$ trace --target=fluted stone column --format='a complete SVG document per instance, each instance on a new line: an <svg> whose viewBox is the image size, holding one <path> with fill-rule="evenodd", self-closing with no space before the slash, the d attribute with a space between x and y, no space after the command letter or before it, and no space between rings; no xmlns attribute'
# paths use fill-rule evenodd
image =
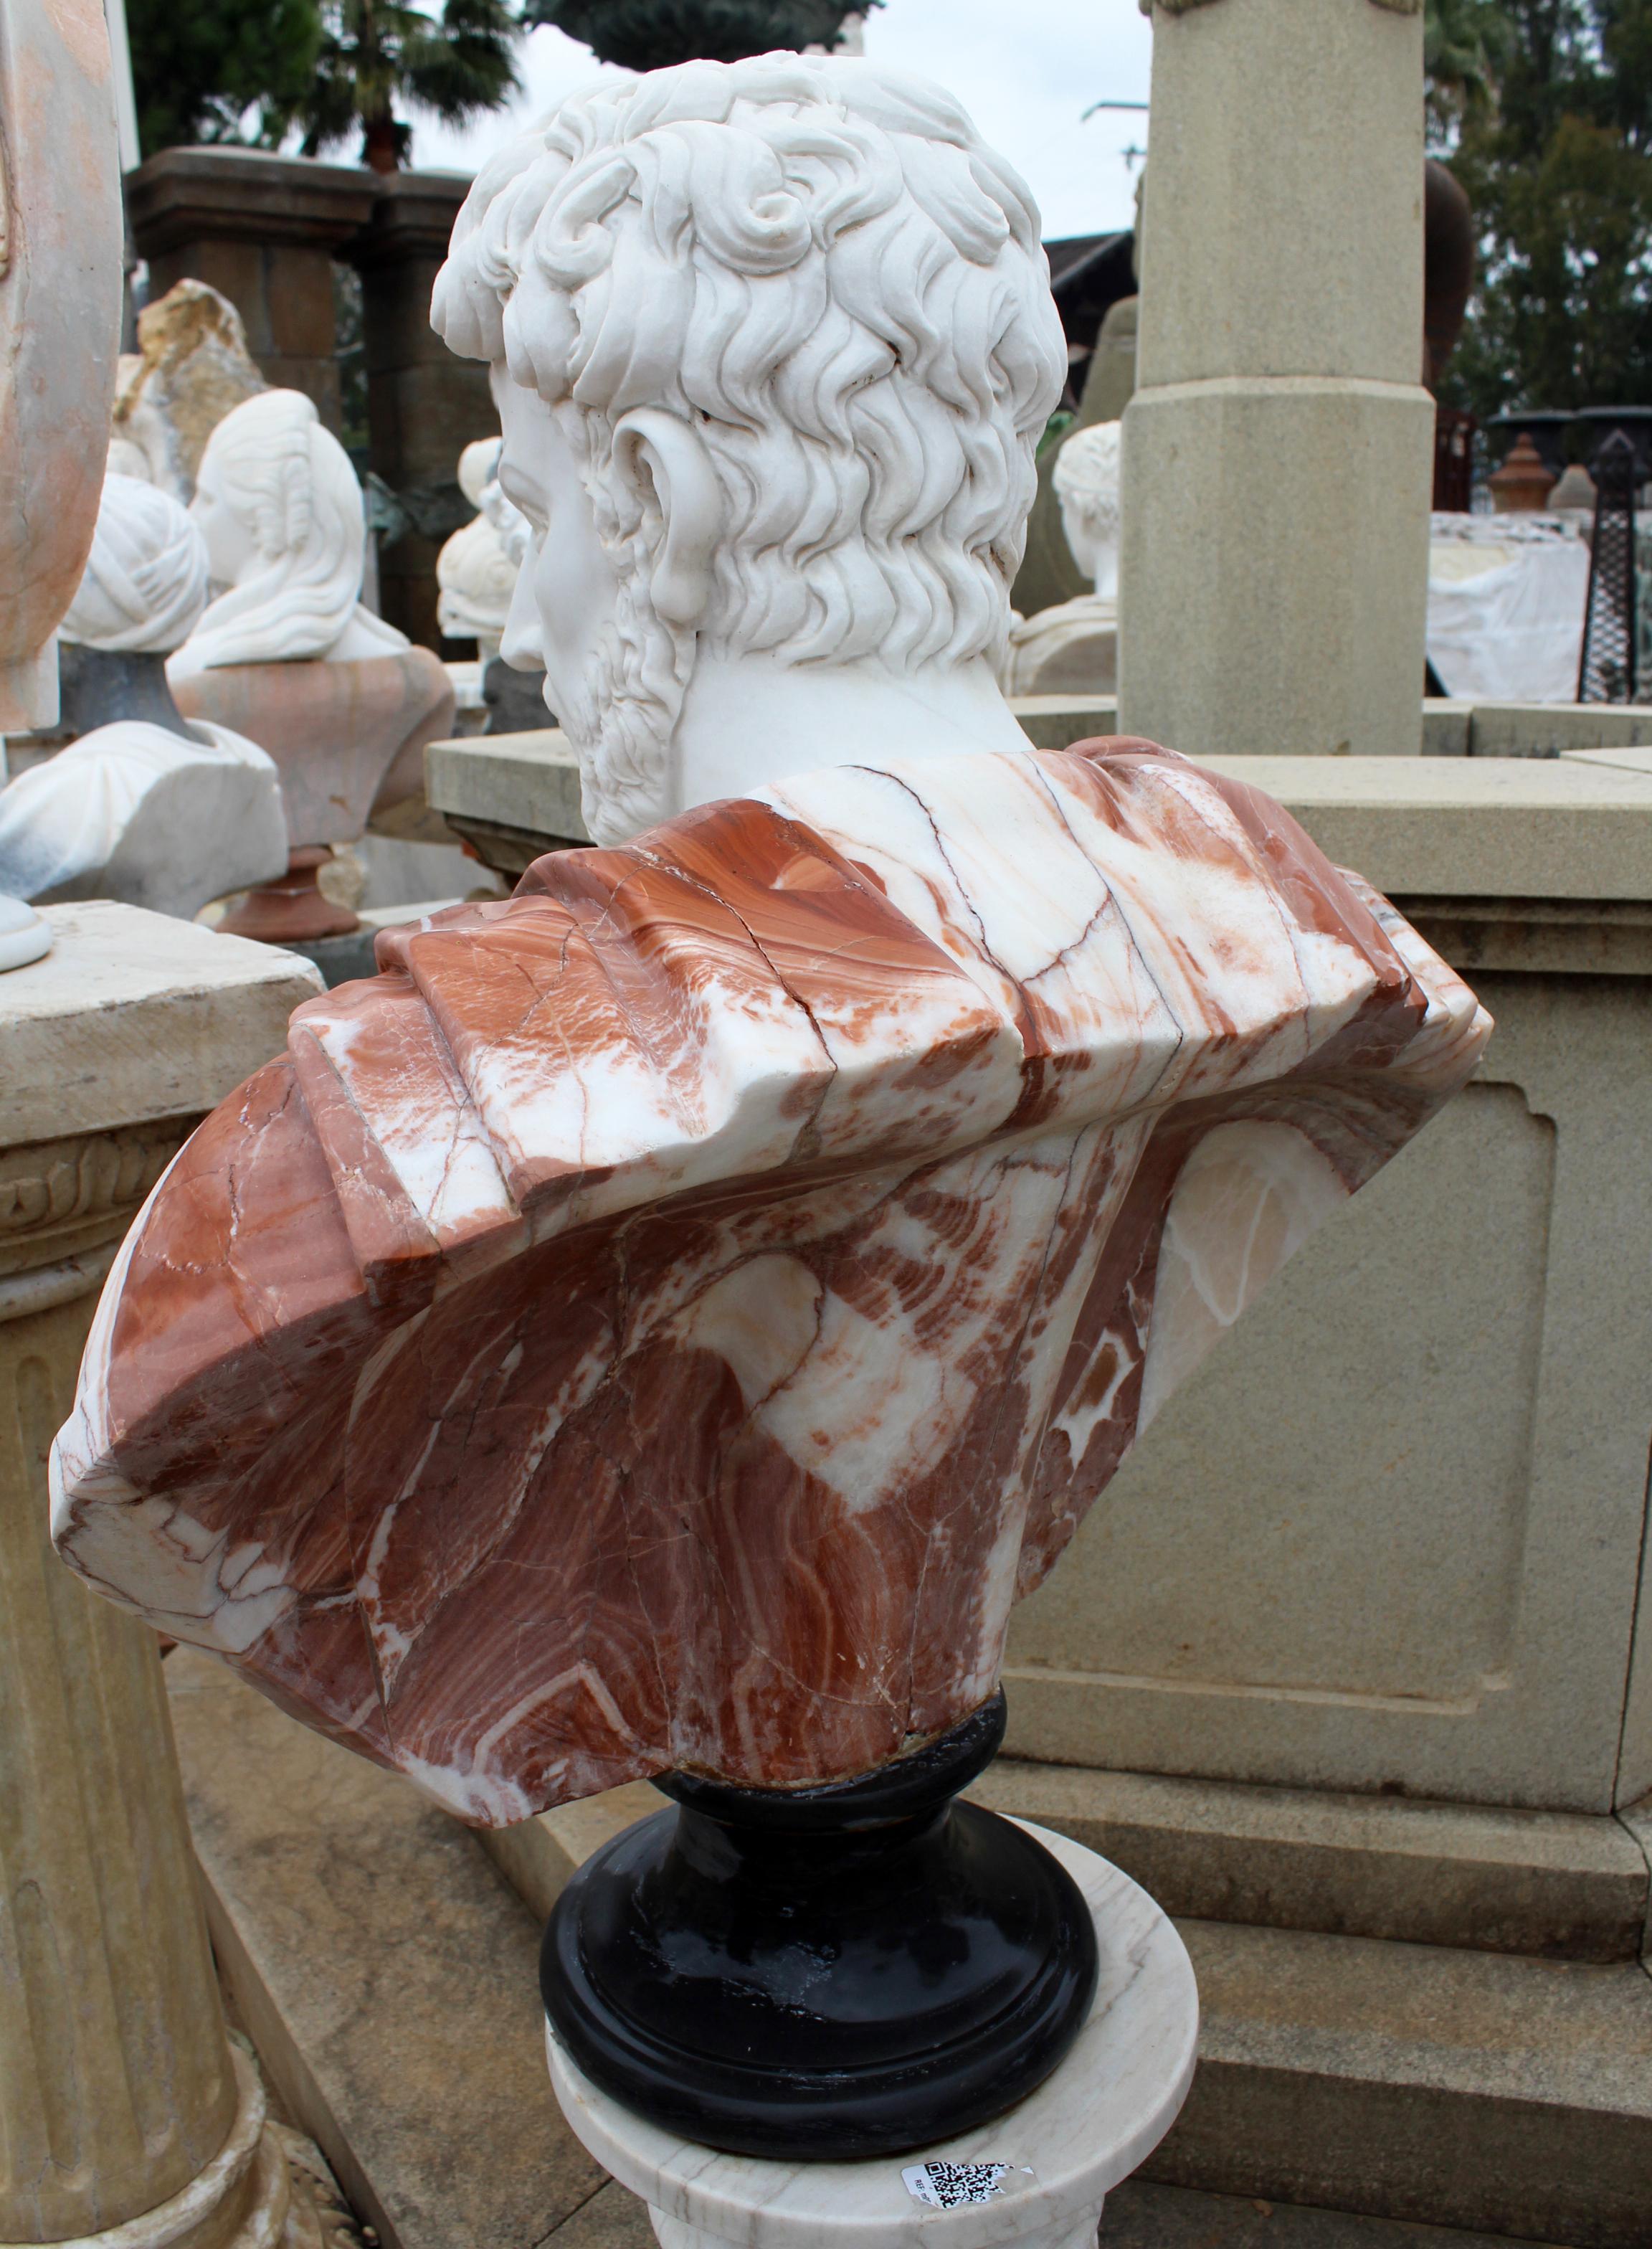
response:
<svg viewBox="0 0 1652 2249"><path fill-rule="evenodd" d="M281 1045L287 1012L313 988L306 965L282 953L119 905L47 908L55 945L46 959L0 981L0 2245L97 2241L111 2249L264 2249L319 2242L314 2211L295 2199L254 2069L228 2041L211 1960L154 1633L86 1592L55 1558L48 1540L47 1450L68 1410L100 1282L135 1211L197 1116Z"/></svg>
<svg viewBox="0 0 1652 2249"><path fill-rule="evenodd" d="M1422 0L1155 0L1148 169L1140 247L1141 315L1136 389L1124 416L1119 726L1187 752L1418 753L1434 409L1422 382L1423 137Z"/></svg>

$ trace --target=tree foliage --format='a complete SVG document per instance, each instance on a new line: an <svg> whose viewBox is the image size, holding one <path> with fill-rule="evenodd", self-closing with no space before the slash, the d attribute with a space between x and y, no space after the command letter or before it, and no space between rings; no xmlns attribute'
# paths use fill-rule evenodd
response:
<svg viewBox="0 0 1652 2249"><path fill-rule="evenodd" d="M170 146L243 140L249 111L254 137L263 137L265 112L281 112L301 98L313 73L324 32L319 0L127 0L141 145L146 157Z"/></svg>
<svg viewBox="0 0 1652 2249"><path fill-rule="evenodd" d="M1430 134L1474 203L1479 272L1467 327L1443 387L1446 395L1486 416L1504 408L1652 403L1652 0L1429 0L1427 32Z"/></svg>
<svg viewBox="0 0 1652 2249"><path fill-rule="evenodd" d="M403 0L322 0L322 33L310 79L298 96L285 106L282 122L303 130L302 153L312 155L347 144L360 131L361 158L379 170L391 171L406 161L412 127L398 112L408 106L456 124L503 105L518 87L513 52L522 28L506 0L442 0L438 14Z"/></svg>
<svg viewBox="0 0 1652 2249"><path fill-rule="evenodd" d="M775 50L833 45L847 17L883 0L526 0L525 23L551 24L592 48L600 59L639 71L667 66L699 58L730 62Z"/></svg>

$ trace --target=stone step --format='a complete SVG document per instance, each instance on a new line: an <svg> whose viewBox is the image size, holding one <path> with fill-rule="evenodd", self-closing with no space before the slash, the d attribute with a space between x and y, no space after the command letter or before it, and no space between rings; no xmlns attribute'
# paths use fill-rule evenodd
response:
<svg viewBox="0 0 1652 2249"><path fill-rule="evenodd" d="M1122 1867L1175 1916L1602 1963L1636 1959L1646 1940L1649 1888L1647 1858L1628 1826L1618 1819L1269 1787L1044 1764L1000 1758L970 1792L978 1802L1060 1831Z"/></svg>
<svg viewBox="0 0 1652 2249"><path fill-rule="evenodd" d="M1587 2249L1642 2249L1652 2238L1652 1977L1637 1964L1597 1965L1208 1922L1182 1921L1202 1996L1200 2061L1190 2099L1173 2132L1145 2168L1148 2177L1187 2186L1521 2235Z"/></svg>

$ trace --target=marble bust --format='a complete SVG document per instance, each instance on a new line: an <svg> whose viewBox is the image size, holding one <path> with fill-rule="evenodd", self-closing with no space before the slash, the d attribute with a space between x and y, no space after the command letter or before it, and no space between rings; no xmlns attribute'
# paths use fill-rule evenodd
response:
<svg viewBox="0 0 1652 2249"><path fill-rule="evenodd" d="M458 485L479 513L447 540L437 560L438 623L443 634L456 639L474 639L483 664L498 655L520 565L528 543L526 522L504 498L497 478L502 441L497 437L473 441L462 453L458 466Z"/></svg>
<svg viewBox="0 0 1652 2249"><path fill-rule="evenodd" d="M215 596L168 668L168 679L186 717L223 726L260 744L279 768L293 856L282 887L256 893L224 923L234 932L276 939L306 939L354 930L355 915L322 898L313 878L333 845L356 841L371 816L423 815L423 745L450 728L455 692L441 662L360 603L367 533L361 492L344 447L321 423L312 401L296 391L272 389L243 401L216 425L202 455L189 512L205 541Z"/></svg>
<svg viewBox="0 0 1652 2249"><path fill-rule="evenodd" d="M35 901L106 897L188 918L209 900L279 873L286 861L286 829L276 767L262 749L227 728L183 719L167 688L165 657L186 638L207 603L209 561L199 528L174 498L147 482L113 473L106 478L87 566L61 626L65 676L74 686L65 705L118 707L130 714L93 727L0 789L0 885Z"/></svg>
<svg viewBox="0 0 1652 2249"><path fill-rule="evenodd" d="M1093 590L1016 622L1010 636L1005 687L1011 694L1109 692L1116 686L1118 563L1121 536L1121 422L1092 424L1071 432L1057 453L1052 476L1066 546Z"/></svg>
<svg viewBox="0 0 1652 2249"><path fill-rule="evenodd" d="M202 671L226 666L316 659L334 663L367 659L408 646L406 636L363 608L360 602L367 527L360 486L342 444L322 426L313 402L299 392L278 389L245 399L216 425L202 455L189 512L204 537L216 595L168 668L175 683Z"/></svg>
<svg viewBox="0 0 1652 2249"><path fill-rule="evenodd" d="M485 165L457 222L432 319L452 349L490 361L504 438L500 481L532 529L503 652L511 662L546 670L546 698L581 755L586 822L600 842L620 842L657 819L771 776L778 754L798 770L847 758L1017 748L1022 740L995 682L1035 476L1033 450L1065 381L1066 352L1031 196L941 89L849 59L777 55L736 65L704 64L585 90Z"/></svg>
<svg viewBox="0 0 1652 2249"><path fill-rule="evenodd" d="M963 1723L993 1695L1011 1602L1038 1583L1150 1418L1299 1244L1463 1083L1491 1028L1469 990L1401 918L1265 799L1144 741L1030 750L996 684L1034 461L1064 361L1031 200L944 93L853 60L785 56L679 68L579 93L479 175L435 299L449 341L490 359L504 427L503 485L532 526L505 644L543 652L552 701L579 745L596 848L542 857L508 901L462 906L378 939L379 973L300 1008L284 1051L202 1124L128 1236L108 1283L51 1472L58 1549L96 1590L237 1664L285 1707L483 1825L674 1768L771 1791L862 1775Z"/></svg>

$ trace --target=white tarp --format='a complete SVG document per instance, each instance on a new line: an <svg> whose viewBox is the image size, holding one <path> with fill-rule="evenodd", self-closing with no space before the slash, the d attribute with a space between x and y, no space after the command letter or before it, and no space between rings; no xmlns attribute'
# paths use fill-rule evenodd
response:
<svg viewBox="0 0 1652 2249"><path fill-rule="evenodd" d="M1427 619L1427 655L1449 696L1494 701L1573 702L1575 698L1588 582L1589 549L1575 526L1528 516L1436 515L1432 518Z"/></svg>

